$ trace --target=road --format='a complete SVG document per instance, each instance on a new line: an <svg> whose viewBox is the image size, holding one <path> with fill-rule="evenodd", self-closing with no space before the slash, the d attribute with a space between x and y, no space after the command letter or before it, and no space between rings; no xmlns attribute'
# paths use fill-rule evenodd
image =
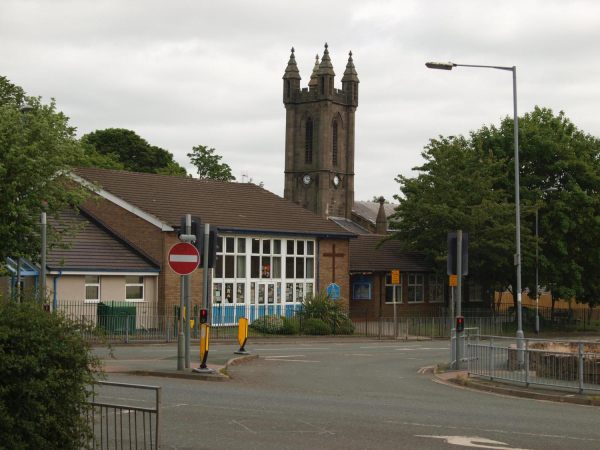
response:
<svg viewBox="0 0 600 450"><path fill-rule="evenodd" d="M448 343L432 341L399 343L366 341L355 343L317 343L309 345L267 345L247 346L248 351L262 355L260 359L238 366L231 366L229 372L233 378L231 382L217 383L111 374L110 381L158 385L163 386L163 444L166 449L396 449L449 449L472 448L514 449L600 449L599 408L504 397L441 384L432 374L420 374L420 369L449 359ZM102 400L133 404L139 401L135 394L106 387L102 389ZM212 346L211 352L233 352L237 346ZM177 351L173 346L155 349L164 354Z"/></svg>

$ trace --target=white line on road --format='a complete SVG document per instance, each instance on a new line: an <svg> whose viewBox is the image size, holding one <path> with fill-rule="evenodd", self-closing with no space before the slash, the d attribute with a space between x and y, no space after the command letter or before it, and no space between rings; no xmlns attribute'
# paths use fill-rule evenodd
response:
<svg viewBox="0 0 600 450"><path fill-rule="evenodd" d="M371 345L373 346L361 347L358 348L362 349L371 349L388 348L398 348L398 345L389 346L385 346ZM413 346L415 347L410 347L413 348L418 348L421 346ZM405 348L407 347L402 347Z"/></svg>
<svg viewBox="0 0 600 450"><path fill-rule="evenodd" d="M329 348L318 348L306 347L302 347L300 348L286 348L283 350L329 350ZM258 351L280 351L283 349L277 348L256 348L253 350Z"/></svg>
<svg viewBox="0 0 600 450"><path fill-rule="evenodd" d="M265 358L265 361L270 361L289 362L304 362L313 363L317 363L320 361L302 360L295 360L281 359L277 359Z"/></svg>
<svg viewBox="0 0 600 450"><path fill-rule="evenodd" d="M270 356L267 358L282 358L299 357L303 357L306 355L286 355L284 356Z"/></svg>
<svg viewBox="0 0 600 450"><path fill-rule="evenodd" d="M528 450L512 447L508 447L509 444L484 438L477 437L455 436L447 436L415 435L415 437L433 438L438 439L444 439L448 444L467 447L471 447L491 449L522 450ZM493 446L484 444L497 444Z"/></svg>

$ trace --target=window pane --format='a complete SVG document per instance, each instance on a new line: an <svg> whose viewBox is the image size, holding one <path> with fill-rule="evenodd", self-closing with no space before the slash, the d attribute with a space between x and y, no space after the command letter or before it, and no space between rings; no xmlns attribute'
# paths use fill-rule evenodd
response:
<svg viewBox="0 0 600 450"><path fill-rule="evenodd" d="M274 245L273 254L279 255L280 253L281 255L281 241L280 239L277 239L273 240L273 247Z"/></svg>
<svg viewBox="0 0 600 450"><path fill-rule="evenodd" d="M126 276L126 284L143 284L143 276Z"/></svg>
<svg viewBox="0 0 600 450"><path fill-rule="evenodd" d="M274 284L270 283L272 284L268 284L267 295L267 300L269 304L273 304L274 302Z"/></svg>
<svg viewBox="0 0 600 450"><path fill-rule="evenodd" d="M387 285L391 284L391 275L387 274L389 275L386 275L386 284L389 284Z"/></svg>
<svg viewBox="0 0 600 450"><path fill-rule="evenodd" d="M259 254L260 252L260 239L256 238L253 238L252 241L252 253L255 254Z"/></svg>
<svg viewBox="0 0 600 450"><path fill-rule="evenodd" d="M246 256L237 256L237 278L245 278L246 276Z"/></svg>
<svg viewBox="0 0 600 450"><path fill-rule="evenodd" d="M306 258L306 278L314 278L314 258Z"/></svg>
<svg viewBox="0 0 600 450"><path fill-rule="evenodd" d="M227 237L226 240L226 253L234 253L235 238L231 237Z"/></svg>
<svg viewBox="0 0 600 450"><path fill-rule="evenodd" d="M244 303L245 291L245 283L238 283L236 287L236 303Z"/></svg>
<svg viewBox="0 0 600 450"><path fill-rule="evenodd" d="M386 297L385 301L388 303L392 302L393 300L393 287L391 286L386 286L386 290L385 288L386 293Z"/></svg>
<svg viewBox="0 0 600 450"><path fill-rule="evenodd" d="M297 255L304 255L304 241L297 241Z"/></svg>
<svg viewBox="0 0 600 450"><path fill-rule="evenodd" d="M234 255L226 255L225 258L225 278L234 278L235 274L234 273L234 263L235 259Z"/></svg>
<svg viewBox="0 0 600 450"><path fill-rule="evenodd" d="M296 301L298 302L302 302L304 298L303 285L302 283L296 283Z"/></svg>
<svg viewBox="0 0 600 450"><path fill-rule="evenodd" d="M314 255L314 242L312 241L307 241L306 246L307 244L307 255Z"/></svg>
<svg viewBox="0 0 600 450"><path fill-rule="evenodd" d="M396 302L398 303L402 302L402 288L400 285L396 285L395 287L396 291Z"/></svg>
<svg viewBox="0 0 600 450"><path fill-rule="evenodd" d="M416 284L423 284L423 276L421 275L417 275L416 278Z"/></svg>
<svg viewBox="0 0 600 450"><path fill-rule="evenodd" d="M85 276L85 284L98 284L99 282L99 276Z"/></svg>
<svg viewBox="0 0 600 450"><path fill-rule="evenodd" d="M432 274L429 275L429 280L430 284L437 284L437 276Z"/></svg>
<svg viewBox="0 0 600 450"><path fill-rule="evenodd" d="M223 250L223 237L220 237L220 235L217 239L217 247L216 251L218 252L222 252Z"/></svg>
<svg viewBox="0 0 600 450"><path fill-rule="evenodd" d="M264 304L265 302L265 285L263 284L259 284L258 297L258 303L260 304Z"/></svg>
<svg viewBox="0 0 600 450"><path fill-rule="evenodd" d="M143 298L143 286L126 286L126 299L131 300L142 300Z"/></svg>
<svg viewBox="0 0 600 450"><path fill-rule="evenodd" d="M409 278L409 285L414 285L415 283L415 277L414 275L410 275Z"/></svg>
<svg viewBox="0 0 600 450"><path fill-rule="evenodd" d="M259 278L260 276L260 257L258 256L251 256L251 278Z"/></svg>
<svg viewBox="0 0 600 450"><path fill-rule="evenodd" d="M277 300L276 300L278 304L281 303L281 282L277 282L277 286L276 295Z"/></svg>
<svg viewBox="0 0 600 450"><path fill-rule="evenodd" d="M289 303L289 302L293 302L293 283L286 283L286 291L285 296L286 300L285 301Z"/></svg>
<svg viewBox="0 0 600 450"><path fill-rule="evenodd" d="M271 253L271 243L270 239L264 239L263 242L263 249L262 254L270 255Z"/></svg>
<svg viewBox="0 0 600 450"><path fill-rule="evenodd" d="M311 283L307 283L306 286L306 295L308 296L312 296L313 292L313 284Z"/></svg>
<svg viewBox="0 0 600 450"><path fill-rule="evenodd" d="M98 286L86 286L85 291L85 299L88 300L98 300L99 298L99 290Z"/></svg>
<svg viewBox="0 0 600 450"><path fill-rule="evenodd" d="M217 255L215 262L215 278L223 278L223 259L222 255Z"/></svg>
<svg viewBox="0 0 600 450"><path fill-rule="evenodd" d="M302 258L296 258L296 278L304 278L304 259Z"/></svg>
<svg viewBox="0 0 600 450"><path fill-rule="evenodd" d="M420 302L424 301L423 300L423 286L421 285L422 286L417 286L415 290L415 301Z"/></svg>
<svg viewBox="0 0 600 450"><path fill-rule="evenodd" d="M287 253L288 255L292 255L294 254L294 250L295 242L294 240L288 240L287 243Z"/></svg>
<svg viewBox="0 0 600 450"><path fill-rule="evenodd" d="M292 257L287 257L286 260L286 275L285 273L286 278L294 278L294 258Z"/></svg>
<svg viewBox="0 0 600 450"><path fill-rule="evenodd" d="M237 248L238 253L246 253L246 238L239 238L237 239L238 245L238 250Z"/></svg>
<svg viewBox="0 0 600 450"><path fill-rule="evenodd" d="M224 299L225 303L233 303L233 283L225 283L225 294Z"/></svg>
<svg viewBox="0 0 600 450"><path fill-rule="evenodd" d="M272 258L263 256L262 259L261 274L261 278L270 278L271 274L271 259Z"/></svg>
<svg viewBox="0 0 600 450"><path fill-rule="evenodd" d="M281 257L274 257L273 260L273 278L281 278Z"/></svg>
<svg viewBox="0 0 600 450"><path fill-rule="evenodd" d="M213 302L216 303L221 303L222 299L222 284L220 283L213 283Z"/></svg>
<svg viewBox="0 0 600 450"><path fill-rule="evenodd" d="M255 293L256 295L256 288L255 290L256 284L255 282L251 282L250 285L250 300L251 304L255 304L256 300Z"/></svg>

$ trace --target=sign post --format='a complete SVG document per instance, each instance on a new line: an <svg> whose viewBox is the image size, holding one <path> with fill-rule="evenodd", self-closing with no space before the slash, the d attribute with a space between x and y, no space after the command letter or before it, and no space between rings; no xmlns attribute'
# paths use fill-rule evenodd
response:
<svg viewBox="0 0 600 450"><path fill-rule="evenodd" d="M396 285L400 284L400 274L399 270L392 270L391 275L392 280L393 300L393 306L394 328L394 339L397 339L397 314L396 289Z"/></svg>
<svg viewBox="0 0 600 450"><path fill-rule="evenodd" d="M181 242L174 245L170 250L168 254L168 262L171 269L176 273L181 275L180 292L180 313L179 317L180 323L178 335L178 357L177 370L183 370L190 367L189 344L190 330L188 326L184 325L184 320L189 319L190 313L190 290L191 284L189 275L197 269L200 259L199 253L195 246L186 242ZM191 230L191 216L187 214L186 222ZM184 310L188 313L184 319Z"/></svg>

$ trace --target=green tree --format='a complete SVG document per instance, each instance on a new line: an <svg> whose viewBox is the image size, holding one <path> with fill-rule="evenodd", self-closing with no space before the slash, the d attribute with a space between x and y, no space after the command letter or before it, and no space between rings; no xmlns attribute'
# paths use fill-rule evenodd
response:
<svg viewBox="0 0 600 450"><path fill-rule="evenodd" d="M190 161L197 169L199 179L210 179L230 182L235 180L236 178L232 175L230 166L224 163L220 163L222 156L214 154L215 150L214 148L210 148L201 145L193 147L193 152L186 155L190 158Z"/></svg>
<svg viewBox="0 0 600 450"><path fill-rule="evenodd" d="M3 96L0 101L0 272L4 270L7 257L24 257L37 262L40 248L39 221L43 211L58 218L62 210L70 205L77 206L90 196L90 192L71 179L69 166L75 164L83 158L84 152L81 143L75 138L75 128L68 125L68 117L57 110L54 99L48 104L42 104L41 98L21 96L21 90L2 78L0 82L0 92ZM67 227L60 231L48 225L48 241L51 246L58 243L62 235L73 230ZM32 111L21 113L19 99L33 107Z"/></svg>
<svg viewBox="0 0 600 450"><path fill-rule="evenodd" d="M0 398L0 448L16 450L34 449L72 449L89 448L93 435L86 416L92 410L89 404L90 390L103 375L99 358L91 354L91 347L82 336L82 332L93 332L92 328L70 320L60 313L48 313L31 303L8 302L0 297Z"/></svg>
<svg viewBox="0 0 600 450"><path fill-rule="evenodd" d="M82 137L83 143L93 146L97 154L103 156L109 160L119 162L124 170L148 173L160 173L181 176L187 176L186 170L174 161L173 156L169 151L152 145L131 130L116 128L97 130Z"/></svg>

